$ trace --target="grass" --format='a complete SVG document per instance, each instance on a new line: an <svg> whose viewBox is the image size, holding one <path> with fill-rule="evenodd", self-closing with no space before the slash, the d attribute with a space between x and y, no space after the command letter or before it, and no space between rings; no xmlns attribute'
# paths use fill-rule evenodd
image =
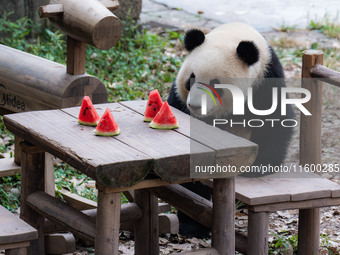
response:
<svg viewBox="0 0 340 255"><path fill-rule="evenodd" d="M308 29L313 30L318 30L323 33L330 37L335 38L340 38L340 26L339 17L337 14L335 17L331 17L327 14L325 14L323 18L319 19L311 19L308 25Z"/></svg>
<svg viewBox="0 0 340 255"><path fill-rule="evenodd" d="M183 57L182 50L175 48L181 43L177 42L183 39L182 35L173 31L166 31L160 35L141 30L134 21L128 19L123 22L123 34L118 44L109 50L100 50L88 45L86 49L86 72L99 78L107 87L110 102L125 100L146 99L149 91L157 88L164 100L178 71ZM0 36L0 43L65 65L66 55L66 38L63 33L50 27L43 29L27 18L22 18L15 21L9 20L11 13L5 13L0 19L0 33L4 36ZM81 181L88 182L89 178L67 165L61 164L55 166L56 185L58 189L64 188L70 191L96 201L96 197L93 188L79 189L82 185ZM20 188L20 176L0 179L0 203L8 209L14 211L20 204L19 200L11 192L11 188L16 187ZM0 144L0 153L4 153L9 151L14 141L14 137L4 126L2 117L0 117L0 138L10 137L8 144ZM127 202L126 198L122 195L122 202ZM32 33L38 36L31 38ZM57 191L57 195L62 195Z"/></svg>

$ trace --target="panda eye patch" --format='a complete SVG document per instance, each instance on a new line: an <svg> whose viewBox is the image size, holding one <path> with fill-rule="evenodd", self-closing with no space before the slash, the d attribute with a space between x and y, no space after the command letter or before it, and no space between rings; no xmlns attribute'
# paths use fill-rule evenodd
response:
<svg viewBox="0 0 340 255"><path fill-rule="evenodd" d="M186 83L185 87L189 92L191 87L193 85L195 81L195 77L194 73L192 73Z"/></svg>

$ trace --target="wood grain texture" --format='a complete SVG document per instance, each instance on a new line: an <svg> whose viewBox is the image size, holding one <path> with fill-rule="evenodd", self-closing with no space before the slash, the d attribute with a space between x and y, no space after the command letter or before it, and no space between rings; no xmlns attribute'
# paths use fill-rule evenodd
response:
<svg viewBox="0 0 340 255"><path fill-rule="evenodd" d="M22 247L27 247L31 244L30 243L29 241L25 241L25 242L14 243L0 244L0 250L7 249L14 249Z"/></svg>
<svg viewBox="0 0 340 255"><path fill-rule="evenodd" d="M0 160L0 177L9 176L15 175L15 174L20 172L21 168L21 167L14 162L13 158L3 158L1 159Z"/></svg>
<svg viewBox="0 0 340 255"><path fill-rule="evenodd" d="M235 254L235 192L235 181L233 177L225 179L214 179L213 190L213 211L212 230L211 228L212 236L212 246L221 254L226 254L231 255Z"/></svg>
<svg viewBox="0 0 340 255"><path fill-rule="evenodd" d="M212 202L202 197L178 184L173 184L173 185L151 188L149 189L153 194L172 205L184 213L208 228L212 228L212 218L213 214L212 207Z"/></svg>
<svg viewBox="0 0 340 255"><path fill-rule="evenodd" d="M26 255L27 253L27 249L26 247L22 247L20 248L16 248L8 250L5 251L5 255Z"/></svg>
<svg viewBox="0 0 340 255"><path fill-rule="evenodd" d="M105 255L107 254L118 255L119 241L120 216L121 204L121 193L104 193L99 190L98 199L98 204L96 224L96 229L95 250L97 255Z"/></svg>
<svg viewBox="0 0 340 255"><path fill-rule="evenodd" d="M323 51L308 50L303 52L302 65L302 88L309 90L311 94L311 98L304 106L311 114L310 116L306 116L301 111L300 136L300 165L309 164L321 164L321 134L322 112L322 83L312 78L310 71L313 66L317 64L323 65Z"/></svg>
<svg viewBox="0 0 340 255"><path fill-rule="evenodd" d="M15 243L33 240L38 238L38 234L37 230L22 220L17 216L5 209L4 207L0 206L0 244Z"/></svg>
<svg viewBox="0 0 340 255"><path fill-rule="evenodd" d="M142 255L146 254L153 255L159 255L159 230L158 207L158 199L146 189L142 189L140 190L136 190L134 198L136 203L141 209L143 213L141 218L135 222L134 232L135 242L135 255Z"/></svg>
<svg viewBox="0 0 340 255"><path fill-rule="evenodd" d="M67 34L67 35L85 43L92 45L100 49L108 49L115 45L120 39L122 32L122 22L102 4L98 1L84 0L80 2L75 0L51 0L49 4L62 4L64 8L63 16L51 17L50 20L52 24Z"/></svg>
<svg viewBox="0 0 340 255"><path fill-rule="evenodd" d="M325 178L321 178L319 175L312 173L279 173L257 178L236 177L236 198L244 202L249 205L262 205L266 204L287 202L300 201L324 198L339 197L340 189L340 185Z"/></svg>
<svg viewBox="0 0 340 255"><path fill-rule="evenodd" d="M21 163L22 168L21 179L21 198L20 217L32 226L37 229L38 233L38 239L31 241L30 254L37 254L42 255L45 253L44 236L43 230L45 218L31 208L29 206L27 199L31 194L40 191L44 191L44 159L45 153L41 151L41 149L26 142L22 142L20 145L22 150L21 157L22 162Z"/></svg>
<svg viewBox="0 0 340 255"><path fill-rule="evenodd" d="M298 255L311 255L319 253L320 243L320 208L316 208L312 209L300 209L299 212L298 240Z"/></svg>
<svg viewBox="0 0 340 255"><path fill-rule="evenodd" d="M85 72L85 59L86 53L85 51L86 45L85 43L75 39L70 36L67 36L67 59L66 64L67 68L67 73L73 75L84 74Z"/></svg>
<svg viewBox="0 0 340 255"><path fill-rule="evenodd" d="M340 87L340 72L333 70L327 67L320 64L317 64L313 66L310 71L310 75L314 78L318 78L323 82L324 82Z"/></svg>
<svg viewBox="0 0 340 255"><path fill-rule="evenodd" d="M106 7L106 8L112 12L113 11L119 8L119 4L118 0L100 0L100 3Z"/></svg>
<svg viewBox="0 0 340 255"><path fill-rule="evenodd" d="M39 7L38 12L40 18L48 18L63 15L64 9L62 4L50 4L52 5L47 5Z"/></svg>
<svg viewBox="0 0 340 255"><path fill-rule="evenodd" d="M83 97L86 95L91 97L93 103L100 103L107 102L107 93L106 88L102 82L96 78L87 74L79 75L71 75L66 73L66 67L63 65L2 45L0 45L0 97L6 97L6 103L0 107L12 112L18 112L39 110L54 109L81 105Z"/></svg>
<svg viewBox="0 0 340 255"><path fill-rule="evenodd" d="M91 221L90 217L69 206L65 203L43 192L35 192L27 197L26 201L31 208L36 211L43 215L51 221L62 225L86 240L92 241L95 237L95 224Z"/></svg>
<svg viewBox="0 0 340 255"><path fill-rule="evenodd" d="M250 210L249 209L248 218L248 227L247 254L250 255L268 254L268 237L269 217L269 212L260 212L256 213Z"/></svg>

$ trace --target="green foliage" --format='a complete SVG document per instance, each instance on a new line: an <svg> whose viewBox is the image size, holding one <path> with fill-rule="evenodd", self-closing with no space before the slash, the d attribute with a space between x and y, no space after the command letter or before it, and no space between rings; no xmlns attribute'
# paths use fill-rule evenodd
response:
<svg viewBox="0 0 340 255"><path fill-rule="evenodd" d="M275 32L276 31L283 32L287 32L287 33L295 31L299 28L298 27L297 25L289 25L284 22L282 23L284 24L280 24L282 25L278 27L274 27Z"/></svg>
<svg viewBox="0 0 340 255"><path fill-rule="evenodd" d="M269 245L269 254L277 254L278 251L285 251L289 249L290 249L291 246L293 248L293 252L297 252L298 245L297 240L298 242L298 237L297 235L293 236L291 236L286 232L288 231L283 230L282 232L278 234L274 233L273 234L275 237L274 241Z"/></svg>
<svg viewBox="0 0 340 255"><path fill-rule="evenodd" d="M18 174L14 176L4 177L0 178L0 202L2 206L9 210L13 212L20 206L20 197L12 191L16 188L20 191L21 188L20 183L20 175Z"/></svg>
<svg viewBox="0 0 340 255"><path fill-rule="evenodd" d="M314 19L311 19L308 25L308 29L313 30L318 30L327 35L334 38L340 38L340 27L339 16L337 15L334 17L333 18L331 17L327 14L325 14L324 17L318 20Z"/></svg>

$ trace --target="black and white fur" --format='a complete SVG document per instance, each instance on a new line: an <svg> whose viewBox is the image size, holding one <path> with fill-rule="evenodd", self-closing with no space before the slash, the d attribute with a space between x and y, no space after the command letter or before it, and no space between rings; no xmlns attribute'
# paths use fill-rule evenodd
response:
<svg viewBox="0 0 340 255"><path fill-rule="evenodd" d="M189 52L179 71L175 82L172 87L168 100L169 104L180 110L201 119L201 96L202 90L196 88L203 82L212 86L217 83L224 83L236 85L247 95L248 87L253 87L253 99L255 109L262 110L270 109L272 102L272 88L277 87L280 102L280 88L285 87L283 70L277 56L260 33L248 25L240 23L229 23L216 28L206 35L198 29L188 30L184 40L184 46ZM249 139L260 146L254 165L266 164L278 165L283 162L292 134L292 128L287 128L280 126L274 128L269 125L259 128L250 128ZM245 102L245 116L232 116L232 101L231 92L218 90L223 102L223 106L214 104L212 100L207 102L207 116L203 118L219 118L236 120L241 119L295 119L293 108L288 104L286 116L281 116L281 108L279 103L275 112L268 116L254 116L249 110ZM209 230L192 220L179 211L180 232L186 235L200 237L207 236ZM208 199L212 198L210 191L200 183L191 183L184 186ZM239 134L238 130L232 128L227 131Z"/></svg>

